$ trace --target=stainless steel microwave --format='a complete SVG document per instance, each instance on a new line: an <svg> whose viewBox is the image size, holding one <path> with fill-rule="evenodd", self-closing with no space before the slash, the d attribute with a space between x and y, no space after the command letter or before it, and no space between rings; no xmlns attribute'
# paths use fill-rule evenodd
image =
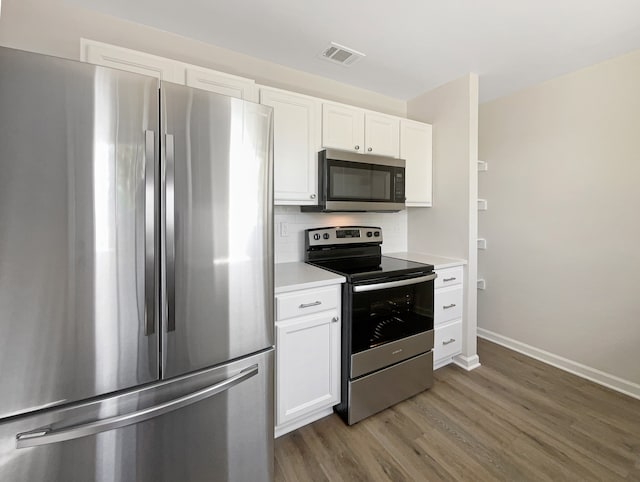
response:
<svg viewBox="0 0 640 482"><path fill-rule="evenodd" d="M319 152L318 157L318 206L301 206L302 211L309 212L349 212L368 211L383 212L405 210L405 160L375 155L360 154L351 152L332 149L327 149Z"/></svg>

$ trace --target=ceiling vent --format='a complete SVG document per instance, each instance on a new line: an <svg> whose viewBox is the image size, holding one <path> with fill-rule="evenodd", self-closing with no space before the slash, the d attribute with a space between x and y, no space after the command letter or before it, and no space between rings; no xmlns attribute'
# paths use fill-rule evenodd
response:
<svg viewBox="0 0 640 482"><path fill-rule="evenodd" d="M321 52L319 56L320 58L345 66L350 66L357 62L365 56L365 54L333 42L331 42L328 47Z"/></svg>

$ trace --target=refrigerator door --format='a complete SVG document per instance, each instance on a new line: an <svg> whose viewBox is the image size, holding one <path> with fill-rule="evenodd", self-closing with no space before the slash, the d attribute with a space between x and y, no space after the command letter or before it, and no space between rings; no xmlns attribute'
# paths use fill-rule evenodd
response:
<svg viewBox="0 0 640 482"><path fill-rule="evenodd" d="M143 389L92 402L17 418L0 425L0 480L24 481L111 482L269 481L273 479L273 351L269 350L225 366L154 384Z"/></svg>
<svg viewBox="0 0 640 482"><path fill-rule="evenodd" d="M156 189L154 185L158 116L158 80L142 76L0 47L0 255L0 419L157 380L159 375L158 334L154 304L156 289L154 225Z"/></svg>
<svg viewBox="0 0 640 482"><path fill-rule="evenodd" d="M163 132L164 207L163 230L165 234L163 287L165 291L162 376L167 378L221 363L273 346L273 278L272 215L271 108L200 90L163 82L161 86L161 104Z"/></svg>

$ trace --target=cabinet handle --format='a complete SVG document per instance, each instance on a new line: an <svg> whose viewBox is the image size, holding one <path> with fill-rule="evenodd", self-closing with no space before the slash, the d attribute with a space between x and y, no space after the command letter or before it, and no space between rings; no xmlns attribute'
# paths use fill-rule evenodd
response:
<svg viewBox="0 0 640 482"><path fill-rule="evenodd" d="M360 148L360 146L359 145L355 145L355 150L359 150Z"/></svg>
<svg viewBox="0 0 640 482"><path fill-rule="evenodd" d="M369 152L372 152L372 147L370 147L366 150Z"/></svg>
<svg viewBox="0 0 640 482"><path fill-rule="evenodd" d="M337 317L333 317L332 320L333 324L334 323L339 321L339 317L335 316Z"/></svg>
<svg viewBox="0 0 640 482"><path fill-rule="evenodd" d="M443 308L444 310L452 308L456 306L457 305L453 303L449 305L444 305Z"/></svg>
<svg viewBox="0 0 640 482"><path fill-rule="evenodd" d="M455 339L451 338L447 341L443 341L442 343L443 345L447 345L452 343L455 342Z"/></svg>
<svg viewBox="0 0 640 482"><path fill-rule="evenodd" d="M311 194L310 197L311 199L315 199L316 198L316 194Z"/></svg>
<svg viewBox="0 0 640 482"><path fill-rule="evenodd" d="M450 278L445 278L444 277L443 282L448 282L456 280L456 277L452 277Z"/></svg>
<svg viewBox="0 0 640 482"><path fill-rule="evenodd" d="M300 304L299 307L300 308L302 309L319 305L321 304L321 301L315 301L315 302L304 304Z"/></svg>

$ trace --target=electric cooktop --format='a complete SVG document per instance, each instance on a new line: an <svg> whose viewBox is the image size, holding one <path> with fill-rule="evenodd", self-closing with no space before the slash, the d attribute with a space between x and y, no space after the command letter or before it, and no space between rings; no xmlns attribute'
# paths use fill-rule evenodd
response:
<svg viewBox="0 0 640 482"><path fill-rule="evenodd" d="M315 228L305 230L305 262L343 275L351 282L366 280L386 279L431 273L434 266L381 255L382 231L379 227L348 226L348 227Z"/></svg>

